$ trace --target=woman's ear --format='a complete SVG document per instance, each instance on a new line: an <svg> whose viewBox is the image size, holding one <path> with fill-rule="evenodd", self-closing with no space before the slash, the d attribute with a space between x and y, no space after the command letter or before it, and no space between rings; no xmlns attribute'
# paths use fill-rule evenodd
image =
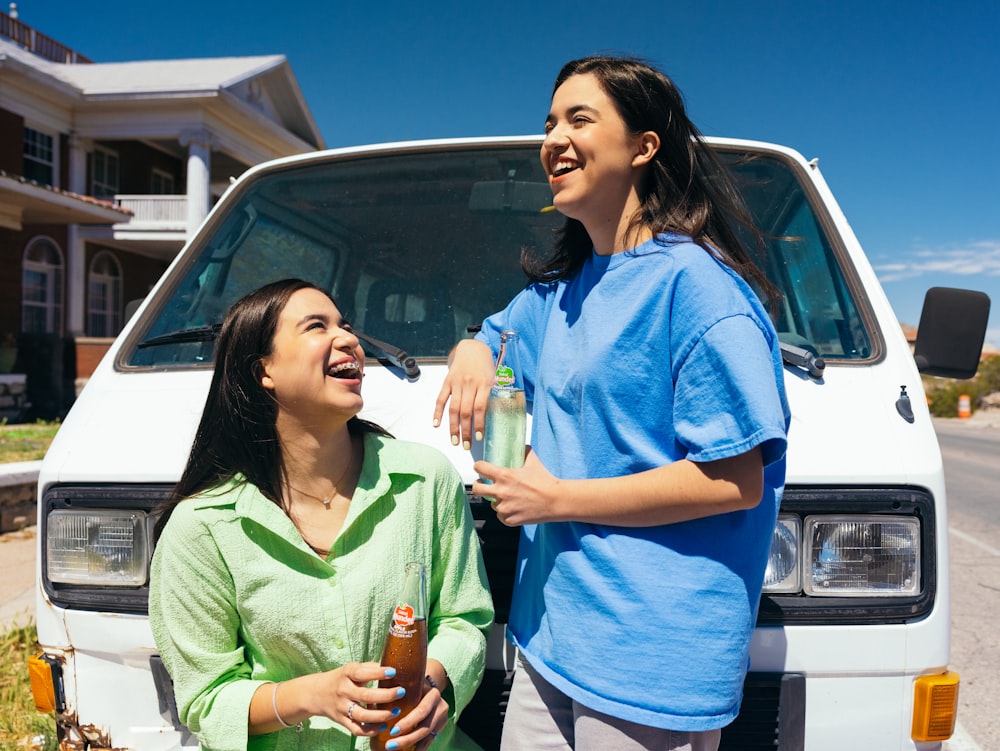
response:
<svg viewBox="0 0 1000 751"><path fill-rule="evenodd" d="M257 369L259 374L260 382L264 389L273 391L275 387L274 386L273 380L267 371L269 363L266 358L260 360L257 365Z"/></svg>
<svg viewBox="0 0 1000 751"><path fill-rule="evenodd" d="M638 136L636 144L637 148L632 164L635 168L650 163L658 151L661 143L658 134L654 131L646 131Z"/></svg>

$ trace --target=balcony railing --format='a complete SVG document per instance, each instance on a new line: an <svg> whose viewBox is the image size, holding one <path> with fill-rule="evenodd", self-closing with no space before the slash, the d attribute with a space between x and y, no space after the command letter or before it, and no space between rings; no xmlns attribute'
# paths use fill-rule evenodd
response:
<svg viewBox="0 0 1000 751"><path fill-rule="evenodd" d="M91 60L5 13L0 12L0 35L8 38L25 49L46 59L58 63L91 63Z"/></svg>
<svg viewBox="0 0 1000 751"><path fill-rule="evenodd" d="M187 196L183 195L114 195L115 204L132 212L133 216L127 226L161 229L185 229L187 222Z"/></svg>

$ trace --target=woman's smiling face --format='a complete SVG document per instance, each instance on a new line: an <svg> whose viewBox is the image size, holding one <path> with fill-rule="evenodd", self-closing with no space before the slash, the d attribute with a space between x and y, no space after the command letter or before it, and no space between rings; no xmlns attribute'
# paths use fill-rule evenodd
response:
<svg viewBox="0 0 1000 751"><path fill-rule="evenodd" d="M344 420L357 414L363 406L361 388L364 359L363 349L350 326L327 295L317 289L300 289L292 295L279 316L270 354L263 362L262 385L273 393L281 411L314 421L322 415L342 415Z"/></svg>
<svg viewBox="0 0 1000 751"><path fill-rule="evenodd" d="M541 149L541 162L549 177L555 207L564 215L579 221L590 230L594 223L617 222L634 201L642 164L636 164L637 155L642 153L641 136L630 132L611 98L606 94L595 75L589 73L571 76L554 92L550 111L545 123L545 137Z"/></svg>

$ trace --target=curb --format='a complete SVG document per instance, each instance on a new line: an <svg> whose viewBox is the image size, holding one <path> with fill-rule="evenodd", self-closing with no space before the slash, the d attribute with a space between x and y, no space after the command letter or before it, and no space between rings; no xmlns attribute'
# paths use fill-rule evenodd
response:
<svg viewBox="0 0 1000 751"><path fill-rule="evenodd" d="M38 475L42 462L40 461L0 464L0 534L19 530L34 524L37 507L36 499Z"/></svg>

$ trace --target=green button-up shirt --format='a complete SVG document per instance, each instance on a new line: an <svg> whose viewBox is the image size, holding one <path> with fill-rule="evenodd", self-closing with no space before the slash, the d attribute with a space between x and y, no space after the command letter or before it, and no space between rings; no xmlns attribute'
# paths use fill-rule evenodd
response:
<svg viewBox="0 0 1000 751"><path fill-rule="evenodd" d="M419 444L365 434L363 469L345 521L326 561L311 551L286 513L242 478L178 504L164 530L153 557L149 603L150 621L158 649L172 678L180 717L206 749L369 749L367 738L356 738L328 718L311 717L303 732L284 730L261 736L248 737L249 701L260 684L333 669L352 661L379 661L391 614L401 589L405 563L423 561L427 569L429 656L446 667L452 687L447 697L452 715L435 748L468 748L456 735L454 721L477 689L484 670L485 638L494 616L481 553L459 475L441 452Z"/></svg>

